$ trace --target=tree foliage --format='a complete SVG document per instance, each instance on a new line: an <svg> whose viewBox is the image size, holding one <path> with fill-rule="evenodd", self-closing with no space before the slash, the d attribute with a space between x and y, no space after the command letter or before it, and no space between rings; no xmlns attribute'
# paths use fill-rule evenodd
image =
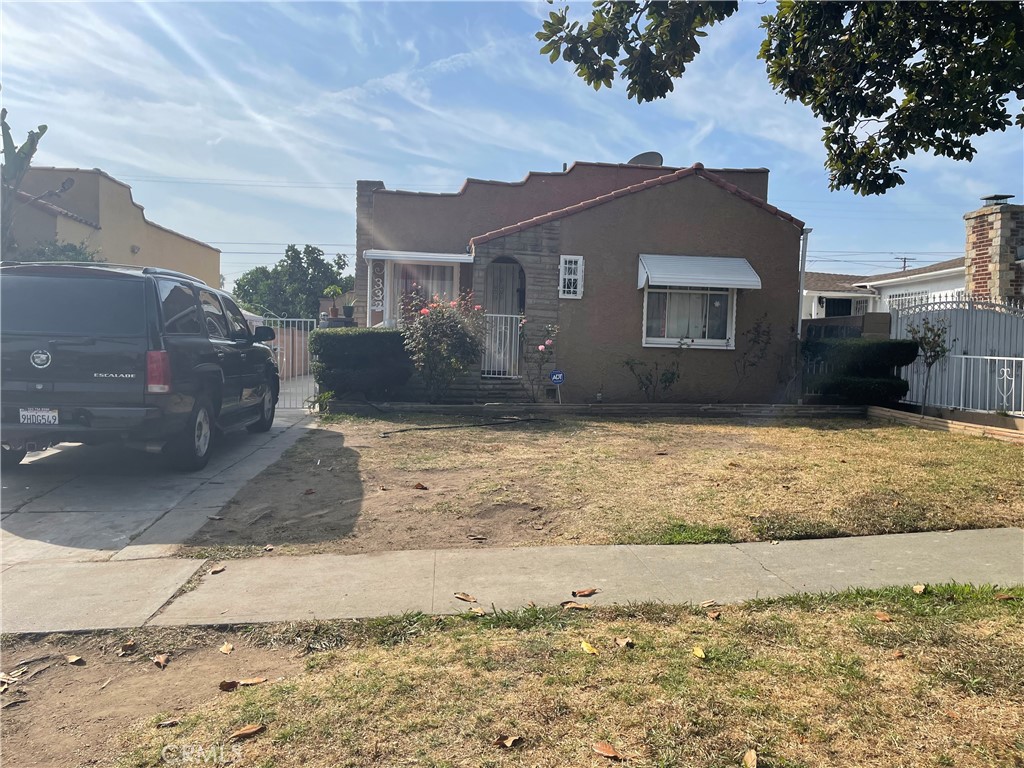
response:
<svg viewBox="0 0 1024 768"><path fill-rule="evenodd" d="M919 345L921 361L926 365L925 383L920 412L924 414L927 403L931 368L947 356L956 340L948 340L948 321L941 317L932 322L927 317L923 317L920 324L908 324L907 332L911 339Z"/></svg>
<svg viewBox="0 0 1024 768"><path fill-rule="evenodd" d="M268 310L278 316L287 317L316 318L320 311L320 299L330 285L351 287L355 278L341 274L349 266L346 257L338 253L331 262L326 259L322 250L316 246L305 245L301 252L296 245L288 245L282 259L272 267L261 266L247 271L235 281L233 292L237 299L255 312L262 313Z"/></svg>
<svg viewBox="0 0 1024 768"><path fill-rule="evenodd" d="M426 388L429 402L437 402L443 398L456 378L479 364L483 350L484 322L482 307L474 304L470 294L464 294L456 299L436 295L429 299L413 294L407 300L403 308L407 318L402 328L405 347Z"/></svg>
<svg viewBox="0 0 1024 768"><path fill-rule="evenodd" d="M4 258L10 258L15 246L13 238L13 225L17 192L36 152L39 141L47 129L47 125L39 125L35 131L29 131L26 140L19 147L14 141L10 127L7 121L7 111L4 107L0 112L0 131L2 131L3 163L0 169L0 221L0 251Z"/></svg>
<svg viewBox="0 0 1024 768"><path fill-rule="evenodd" d="M13 259L20 262L104 262L97 250L89 248L85 242L76 244L55 240L39 243L31 248L17 251Z"/></svg>
<svg viewBox="0 0 1024 768"><path fill-rule="evenodd" d="M772 87L788 99L800 101L824 122L823 139L832 189L850 188L860 194L879 194L904 183L905 170L898 164L919 150L959 160L971 160L976 152L972 139L991 131L1024 125L1024 109L1009 106L1010 96L1024 100L1024 2L827 2L780 2L774 13L761 18L766 37L759 52ZM627 2L599 0L586 23L569 19L567 10L552 12L537 36L545 44L540 50L554 62L561 58L575 65L577 75L596 89L610 87L616 77L626 82L627 96L641 103L665 97L700 51L699 39L707 35L706 29L730 17L739 8L737 2Z"/></svg>

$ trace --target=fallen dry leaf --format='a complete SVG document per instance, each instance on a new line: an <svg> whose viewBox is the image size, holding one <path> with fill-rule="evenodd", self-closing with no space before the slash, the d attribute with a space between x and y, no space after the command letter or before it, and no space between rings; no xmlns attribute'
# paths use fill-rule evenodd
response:
<svg viewBox="0 0 1024 768"><path fill-rule="evenodd" d="M474 606L469 609L469 612L475 615L480 616L486 616L486 611L480 607Z"/></svg>
<svg viewBox="0 0 1024 768"><path fill-rule="evenodd" d="M565 601L559 604L563 609L568 610L590 610L591 606L585 603L579 603L575 601Z"/></svg>
<svg viewBox="0 0 1024 768"><path fill-rule="evenodd" d="M153 656L151 660L160 668L163 669L168 665L170 657L169 654L160 654Z"/></svg>
<svg viewBox="0 0 1024 768"><path fill-rule="evenodd" d="M178 725L180 721L177 719L170 719L157 723L156 728L168 728L173 727Z"/></svg>
<svg viewBox="0 0 1024 768"><path fill-rule="evenodd" d="M469 540L476 541L486 541L487 537L483 535L477 534L468 534L467 537Z"/></svg>
<svg viewBox="0 0 1024 768"><path fill-rule="evenodd" d="M714 607L718 605L717 601L713 599L709 600L706 600L700 603L699 607L704 609Z"/></svg>
<svg viewBox="0 0 1024 768"><path fill-rule="evenodd" d="M99 690L102 690L106 688L112 680L112 678L108 678L104 683L99 686Z"/></svg>
<svg viewBox="0 0 1024 768"><path fill-rule="evenodd" d="M234 646L230 642L226 642L218 649L221 653L226 655L231 653L234 649Z"/></svg>
<svg viewBox="0 0 1024 768"><path fill-rule="evenodd" d="M536 607L535 601L529 600L526 603L526 607L530 607L531 608Z"/></svg>
<svg viewBox="0 0 1024 768"><path fill-rule="evenodd" d="M218 565L210 570L210 574L218 574L224 572L226 569L226 565Z"/></svg>
<svg viewBox="0 0 1024 768"><path fill-rule="evenodd" d="M430 490L427 486L420 482L417 482L413 487L414 489L419 490Z"/></svg>
<svg viewBox="0 0 1024 768"><path fill-rule="evenodd" d="M874 616L879 622L888 623L893 621L892 616L886 612L882 611L874 611Z"/></svg>
<svg viewBox="0 0 1024 768"><path fill-rule="evenodd" d="M311 495L316 493L315 489L309 488L303 492L303 495Z"/></svg>
<svg viewBox="0 0 1024 768"><path fill-rule="evenodd" d="M9 686L9 683L5 681L0 681L0 694L1 694L7 691Z"/></svg>
<svg viewBox="0 0 1024 768"><path fill-rule="evenodd" d="M239 686L249 686L261 684L267 682L267 678L263 677L256 677L252 678L248 678L237 681Z"/></svg>
<svg viewBox="0 0 1024 768"><path fill-rule="evenodd" d="M923 594L926 590L925 585L921 584L917 584L912 587L913 592L918 595Z"/></svg>
<svg viewBox="0 0 1024 768"><path fill-rule="evenodd" d="M668 452L667 451L659 451L654 454L660 456L664 456L668 455Z"/></svg>
<svg viewBox="0 0 1024 768"><path fill-rule="evenodd" d="M905 653L901 650L897 650L893 651L892 656L893 659L902 659L905 657Z"/></svg>
<svg viewBox="0 0 1024 768"><path fill-rule="evenodd" d="M215 515L209 515L208 514L207 519L217 521L225 520L223 516Z"/></svg>
<svg viewBox="0 0 1024 768"><path fill-rule="evenodd" d="M85 663L83 658L79 656L75 655L68 655L65 657L68 664L73 665L82 665Z"/></svg>
<svg viewBox="0 0 1024 768"><path fill-rule="evenodd" d="M595 647L585 640L581 641L581 647L584 652L591 655L598 655L598 651Z"/></svg>
<svg viewBox="0 0 1024 768"><path fill-rule="evenodd" d="M584 589L576 590L571 593L573 597L589 597L594 595L601 591L600 589L596 588L586 588Z"/></svg>
<svg viewBox="0 0 1024 768"><path fill-rule="evenodd" d="M758 768L758 757L757 752L753 749L749 749L743 754L742 763L743 768Z"/></svg>
<svg viewBox="0 0 1024 768"><path fill-rule="evenodd" d="M234 740L248 738L258 734L265 730L266 726L262 724L249 724L235 731L229 735L228 740Z"/></svg>
<svg viewBox="0 0 1024 768"><path fill-rule="evenodd" d="M121 644L120 648L116 652L116 656L122 657L130 654L136 649L136 645L134 640L130 640Z"/></svg>
<svg viewBox="0 0 1024 768"><path fill-rule="evenodd" d="M692 651L692 655L700 659L705 659L706 655L704 649L700 646L694 646Z"/></svg>
<svg viewBox="0 0 1024 768"><path fill-rule="evenodd" d="M628 637L616 637L615 642L619 647L624 648L633 648L635 644L632 638Z"/></svg>
<svg viewBox="0 0 1024 768"><path fill-rule="evenodd" d="M263 549L265 551L269 552L274 550L276 548L272 545L267 544Z"/></svg>
<svg viewBox="0 0 1024 768"><path fill-rule="evenodd" d="M714 621L719 619L721 615L721 611L717 610L712 611L707 611L706 615L709 619Z"/></svg>
<svg viewBox="0 0 1024 768"><path fill-rule="evenodd" d="M228 692L233 691L239 687L239 682L232 680L225 680L220 682L219 689L222 691Z"/></svg>
<svg viewBox="0 0 1024 768"><path fill-rule="evenodd" d="M998 593L994 595L994 599L998 601L1006 601L1017 600L1018 598L1014 595L1006 593Z"/></svg>
<svg viewBox="0 0 1024 768"><path fill-rule="evenodd" d="M509 737L503 735L498 737L492 742L494 745L504 749L510 749L522 745L526 740L520 736L513 736Z"/></svg>
<svg viewBox="0 0 1024 768"><path fill-rule="evenodd" d="M594 752L602 756L615 760L622 760L623 758L622 754L612 745L610 743L601 741L594 744L593 747Z"/></svg>
<svg viewBox="0 0 1024 768"><path fill-rule="evenodd" d="M462 592L456 592L453 596L462 601L469 602L477 602L476 598L466 593Z"/></svg>

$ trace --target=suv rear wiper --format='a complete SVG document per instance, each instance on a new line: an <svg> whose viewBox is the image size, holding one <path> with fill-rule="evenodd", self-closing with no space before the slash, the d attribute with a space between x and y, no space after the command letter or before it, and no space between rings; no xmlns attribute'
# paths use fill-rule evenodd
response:
<svg viewBox="0 0 1024 768"><path fill-rule="evenodd" d="M95 345L97 341L95 337L85 337L76 340L60 339L51 339L47 342L50 347L61 346L91 346Z"/></svg>

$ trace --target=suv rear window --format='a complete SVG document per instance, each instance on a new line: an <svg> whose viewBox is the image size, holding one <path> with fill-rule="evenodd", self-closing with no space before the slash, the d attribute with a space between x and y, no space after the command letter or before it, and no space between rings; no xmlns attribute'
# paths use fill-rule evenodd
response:
<svg viewBox="0 0 1024 768"><path fill-rule="evenodd" d="M6 334L11 332L89 336L145 336L144 284L143 280L27 276L5 275L0 281L0 327Z"/></svg>

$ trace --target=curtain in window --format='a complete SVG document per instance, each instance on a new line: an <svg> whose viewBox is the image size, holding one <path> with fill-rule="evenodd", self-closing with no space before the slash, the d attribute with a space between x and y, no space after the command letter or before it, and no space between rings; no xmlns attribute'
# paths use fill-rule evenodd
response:
<svg viewBox="0 0 1024 768"><path fill-rule="evenodd" d="M728 292L704 292L660 291L650 290L647 297L648 305L646 332L647 338L690 339L726 339L728 330Z"/></svg>

